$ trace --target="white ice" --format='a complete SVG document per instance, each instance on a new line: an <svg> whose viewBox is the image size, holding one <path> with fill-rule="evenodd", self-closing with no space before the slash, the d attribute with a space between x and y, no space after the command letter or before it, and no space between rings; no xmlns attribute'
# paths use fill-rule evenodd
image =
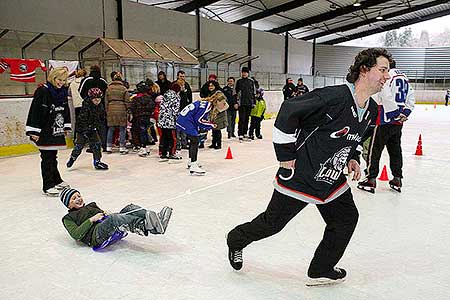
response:
<svg viewBox="0 0 450 300"><path fill-rule="evenodd" d="M244 250L244 268L239 272L233 271L227 261L226 233L236 225L250 220L265 209L272 192L272 181L277 167L271 140L273 120L263 121L264 140L242 143L224 138L223 150L200 150L199 159L208 173L203 177L188 176L185 164L187 152L183 151L184 163L177 164L158 163L155 149L151 157L143 159L134 154L123 156L118 154L104 155L104 161L110 165L110 171L93 171L90 154L83 153L71 171L64 167L70 151L59 151L59 166L63 179L82 192L87 202L94 201L105 210L116 211L131 202L156 210L167 204L175 209L166 235L143 237L130 234L126 239L99 253L74 241L64 229L61 220L66 210L58 198L48 198L41 195L40 160L38 154L1 159L0 206L0 299L66 299L209 299L346 299L449 299L450 285L450 189L447 181L450 176L450 108L418 105L403 129L404 185L402 194L390 190L386 182L380 182L375 195L357 190L353 181L352 189L360 214L359 224L347 250L339 265L348 271L347 282L335 286L308 288L305 283L308 264L322 236L324 224L315 206L309 205L277 235L252 244ZM424 157L414 156L419 134L422 134ZM232 149L234 160L224 160L228 145ZM389 162L384 153L380 167Z"/></svg>

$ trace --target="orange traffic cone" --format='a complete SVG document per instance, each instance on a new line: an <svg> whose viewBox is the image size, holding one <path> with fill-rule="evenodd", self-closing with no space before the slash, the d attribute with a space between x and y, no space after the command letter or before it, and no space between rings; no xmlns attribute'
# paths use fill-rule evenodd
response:
<svg viewBox="0 0 450 300"><path fill-rule="evenodd" d="M382 172L379 178L378 179L378 180L383 181L389 181L389 178L388 177L386 165L384 165Z"/></svg>
<svg viewBox="0 0 450 300"><path fill-rule="evenodd" d="M416 149L415 155L420 156L424 155L423 154L422 149L422 142L421 135L420 133L418 143Z"/></svg>
<svg viewBox="0 0 450 300"><path fill-rule="evenodd" d="M434 109L436 109L436 102L434 102Z"/></svg>
<svg viewBox="0 0 450 300"><path fill-rule="evenodd" d="M225 159L233 159L233 158L230 146L229 145Z"/></svg>

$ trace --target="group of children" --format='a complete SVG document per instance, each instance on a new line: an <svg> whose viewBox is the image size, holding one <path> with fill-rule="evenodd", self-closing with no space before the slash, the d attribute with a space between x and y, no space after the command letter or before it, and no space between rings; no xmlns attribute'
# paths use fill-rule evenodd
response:
<svg viewBox="0 0 450 300"><path fill-rule="evenodd" d="M155 145L159 138L159 162L172 161L181 162L181 156L177 155L176 147L176 132L180 131L187 135L189 154L188 168L191 174L202 175L206 173L197 162L198 151L205 139L207 131L213 130L213 145L216 138L216 145L221 144L221 133L218 141L214 131L219 131L223 128L221 119L225 118L225 128L227 118L226 114L230 107L234 110L233 94L226 94L220 89L213 89L208 96L190 104L180 111L180 93L183 87L177 82L172 83L167 91L161 96L159 86L150 80L139 82L136 86L136 93L131 97L128 106L128 120L129 126L128 134L134 149L141 158L150 155L150 146ZM77 118L75 127L76 137L74 144L74 148L66 165L71 168L87 143L94 158L94 167L98 170L105 170L109 168L107 164L101 161L102 155L101 143L99 135L100 127L105 117L105 110L100 104L104 95L99 88L91 88L82 104L81 110ZM261 122L264 118L266 106L263 96L265 92L259 88L256 93L256 105L252 108L249 135L251 139L257 138L262 140L261 129ZM112 149L108 147L106 153L111 153ZM227 87L232 89L233 81Z"/></svg>

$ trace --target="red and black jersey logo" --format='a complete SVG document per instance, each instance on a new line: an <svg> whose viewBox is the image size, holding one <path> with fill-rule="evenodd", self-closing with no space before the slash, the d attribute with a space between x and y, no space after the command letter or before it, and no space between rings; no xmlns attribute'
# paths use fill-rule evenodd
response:
<svg viewBox="0 0 450 300"><path fill-rule="evenodd" d="M331 138L340 138L346 136L350 130L350 128L351 127L347 126L343 128L342 129L332 133L330 135Z"/></svg>

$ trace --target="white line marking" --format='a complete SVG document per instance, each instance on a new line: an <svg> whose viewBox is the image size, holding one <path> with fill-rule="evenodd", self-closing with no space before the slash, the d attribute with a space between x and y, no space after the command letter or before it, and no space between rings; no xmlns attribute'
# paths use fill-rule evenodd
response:
<svg viewBox="0 0 450 300"><path fill-rule="evenodd" d="M264 171L271 168L278 167L279 165L280 164L275 164L270 166L257 170L251 172L237 177L233 177L224 181L204 187L201 188L196 190L192 190L188 189L187 191L182 194L172 198L166 199L162 201L156 203L152 203L149 207L158 205L174 200L185 197L185 196L190 195L204 191L230 182L233 181L250 176L251 175Z"/></svg>

